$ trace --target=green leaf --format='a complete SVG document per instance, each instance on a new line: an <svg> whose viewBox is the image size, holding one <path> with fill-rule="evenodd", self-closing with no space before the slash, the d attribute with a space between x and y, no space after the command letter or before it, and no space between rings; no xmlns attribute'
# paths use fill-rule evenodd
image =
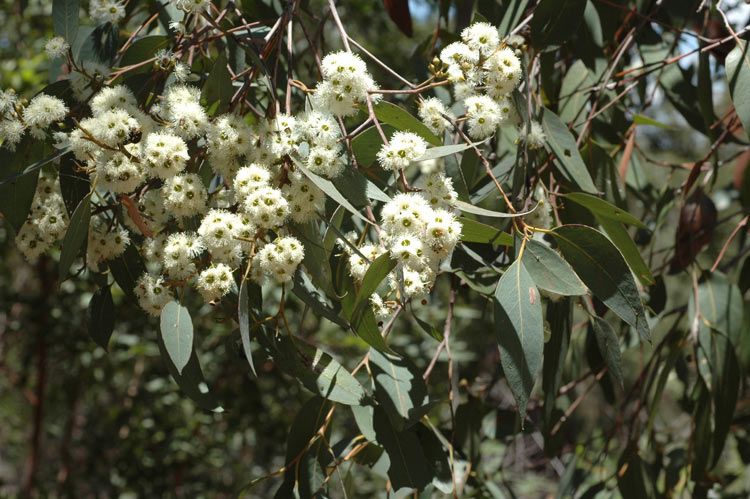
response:
<svg viewBox="0 0 750 499"><path fill-rule="evenodd" d="M528 241L522 258L525 267L534 282L538 287L559 295L570 296L586 294L587 288L566 261L556 252L543 243L532 239Z"/></svg>
<svg viewBox="0 0 750 499"><path fill-rule="evenodd" d="M650 332L643 306L632 274L621 254L608 238L593 228L581 225L566 225L554 229L551 233L556 239L564 257L591 291L598 298L617 315L636 330L643 341L650 341Z"/></svg>
<svg viewBox="0 0 750 499"><path fill-rule="evenodd" d="M87 325L88 332L93 341L104 349L108 350L110 338L112 334L114 326L114 304L109 286L106 285L101 287L93 294L88 306L87 315Z"/></svg>
<svg viewBox="0 0 750 499"><path fill-rule="evenodd" d="M146 270L144 262L135 246L131 244L120 257L107 262L109 268L115 280L122 290L127 295L135 301L138 301L134 293L134 289L137 281Z"/></svg>
<svg viewBox="0 0 750 499"><path fill-rule="evenodd" d="M674 128L671 126L656 120L650 117L640 114L635 114L633 117L633 122L637 125L649 126L653 126L667 130L671 130Z"/></svg>
<svg viewBox="0 0 750 499"><path fill-rule="evenodd" d="M80 252L81 248L86 244L91 214L90 205L90 201L91 193L84 197L76 208L70 220L69 226L62 243L62 247L59 264L59 280L62 282L67 275L71 265Z"/></svg>
<svg viewBox="0 0 750 499"><path fill-rule="evenodd" d="M337 402L346 405L360 405L366 398L366 392L358 380L327 353L303 341L294 339L288 336L264 335L266 341L265 345L273 359L282 369L295 378L307 389L333 402Z"/></svg>
<svg viewBox="0 0 750 499"><path fill-rule="evenodd" d="M300 268L298 269L293 278L294 287L292 289L293 293L315 312L316 315L327 319L342 327L343 329L348 330L351 326L348 322L340 317L337 312L327 303L327 299Z"/></svg>
<svg viewBox="0 0 750 499"><path fill-rule="evenodd" d="M597 191L590 174L579 152L575 138L558 116L545 108L543 112L542 125L550 148L557 158L556 164L561 168L561 172L566 179L572 182L585 192L596 193Z"/></svg>
<svg viewBox="0 0 750 499"><path fill-rule="evenodd" d="M748 43L744 40L739 40L739 42L729 53L726 57L726 69L729 91L736 111L745 131L746 136L750 136L750 53L748 53Z"/></svg>
<svg viewBox="0 0 750 499"><path fill-rule="evenodd" d="M576 60L570 67L562 80L558 108L559 116L562 121L575 123L581 120L588 98L587 88L591 86L593 82L593 76L582 60Z"/></svg>
<svg viewBox="0 0 750 499"><path fill-rule="evenodd" d="M622 254L629 266L641 283L645 286L651 285L655 282L652 274L635 243L621 223L608 219L597 216L597 220L612 241Z"/></svg>
<svg viewBox="0 0 750 499"><path fill-rule="evenodd" d="M177 369L178 373L182 374L182 370L187 364L193 349L193 326L189 310L175 301L171 301L162 308L160 319L160 329L162 338L168 354Z"/></svg>
<svg viewBox="0 0 750 499"><path fill-rule="evenodd" d="M420 121L415 117L399 106L386 101L382 101L374 106L375 114L379 121L392 126L398 130L413 132L420 136L429 143L435 146L442 146L442 140L434 134Z"/></svg>
<svg viewBox="0 0 750 499"><path fill-rule="evenodd" d="M214 115L224 112L228 109L232 97L234 93L231 76L227 67L227 60L226 56L222 51L215 61L201 92L201 99L209 110L209 114Z"/></svg>
<svg viewBox="0 0 750 499"><path fill-rule="evenodd" d="M520 259L507 268L498 283L495 293L495 321L496 333L500 347L500 359L506 378L516 400L522 424L526 413L526 406L534 384L536 376L542 364L542 354L544 342L542 311L539 293L531 277Z"/></svg>
<svg viewBox="0 0 750 499"><path fill-rule="evenodd" d="M0 177L3 181L0 185L0 209L6 221L17 231L21 228L29 214L34 197L39 173L37 168L27 173L23 173L27 164L33 161L43 153L44 148L35 143L30 137L26 137L18 146L14 154L3 147L0 147Z"/></svg>
<svg viewBox="0 0 750 499"><path fill-rule="evenodd" d="M70 44L75 40L79 24L79 0L53 0L52 9L52 17L55 34L62 37Z"/></svg>
<svg viewBox="0 0 750 499"><path fill-rule="evenodd" d="M356 318L363 308L368 305L369 299L389 273L396 267L397 262L390 257L390 253L386 252L372 261L364 276L354 304L354 311L352 317Z"/></svg>
<svg viewBox="0 0 750 499"><path fill-rule="evenodd" d="M734 417L742 375L735 349L731 342L725 337L719 335L715 336L716 346L713 350L714 356L713 366L716 385L713 390L714 414L713 451L713 458L712 467L717 464L721 456Z"/></svg>
<svg viewBox="0 0 750 499"><path fill-rule="evenodd" d="M429 428L421 423L415 426L416 433L425 456L433 478L432 483L439 491L446 495L450 495L453 490L453 474L451 469L450 458L447 448L452 446L435 427Z"/></svg>
<svg viewBox="0 0 750 499"><path fill-rule="evenodd" d="M485 170L479 166L480 161L476 152L472 149L465 152L462 156L459 168L460 168L459 172L465 181L467 191L473 189L480 180L485 174Z"/></svg>
<svg viewBox="0 0 750 499"><path fill-rule="evenodd" d="M124 53L119 63L120 67L125 67L141 63L153 57L157 51L168 47L170 43L169 37L162 35L153 35L141 38L135 41ZM150 65L144 65L129 72L132 73L148 72L152 69Z"/></svg>
<svg viewBox="0 0 750 499"><path fill-rule="evenodd" d="M352 413L357 427L363 436L370 442L376 442L377 440L373 425L374 413L374 406L370 405L361 405L357 406L351 406Z"/></svg>
<svg viewBox="0 0 750 499"><path fill-rule="evenodd" d="M351 144L351 148L357 163L364 167L368 167L374 164L377 158L377 154L383 145L383 141L378 130L375 126L371 126L352 139ZM382 125L381 127L386 137L390 137L396 129L387 125Z"/></svg>
<svg viewBox="0 0 750 499"><path fill-rule="evenodd" d="M572 328L572 304L570 298L565 297L557 301L550 301L547 305L546 317L550 327L550 339L544 344L543 355L542 380L542 387L544 394L544 418L546 433L550 431L554 423L553 416L556 401L562 378L562 371L568 350Z"/></svg>
<svg viewBox="0 0 750 499"><path fill-rule="evenodd" d="M469 213L477 215L495 218L513 218L526 215L532 213L536 208L536 206L529 210L524 212L508 213L499 212L486 209L458 200L453 203L455 207L465 213Z"/></svg>
<svg viewBox="0 0 750 499"><path fill-rule="evenodd" d="M593 2L589 0L586 3L584 14L584 21L594 43L597 47L602 47L604 43L602 29L601 20Z"/></svg>
<svg viewBox="0 0 750 499"><path fill-rule="evenodd" d="M427 388L422 378L421 374L410 360L400 355L379 352L372 348L369 353L370 357L370 366L375 384L375 397L378 402L385 410L394 428L399 431L409 427L418 421L427 411L430 407Z"/></svg>
<svg viewBox="0 0 750 499"><path fill-rule="evenodd" d="M374 315L372 308L368 306L370 293L366 299L358 303L357 301L361 293L356 293L352 277L347 276L343 282L344 295L341 299L342 311L342 315L347 319L351 321L350 327L355 334L366 342L367 344L380 351L388 351L389 349L381 333ZM375 270L371 275L371 279L375 279Z"/></svg>
<svg viewBox="0 0 750 499"><path fill-rule="evenodd" d="M313 397L302 406L290 428L287 440L285 461L287 468L284 474L284 481L276 495L278 497L314 497L325 477L325 471L323 467L322 458L325 453L322 440L318 434L319 429L324 425L326 417L331 408L331 403L320 397ZM294 495L296 484L298 495ZM303 453L302 457L298 457Z"/></svg>
<svg viewBox="0 0 750 499"><path fill-rule="evenodd" d="M377 441L385 450L389 461L387 473L394 491L403 488L421 490L432 481L433 476L430 470L416 431L412 428L400 431L396 430L391 423L383 408L378 406L374 408L373 427Z"/></svg>
<svg viewBox="0 0 750 499"><path fill-rule="evenodd" d="M261 292L260 287L256 284L243 279L238 294L238 318L241 340L245 356L254 375L257 376L252 356L251 343L251 323L251 314L250 295L253 295L254 301L258 302L261 298L260 294Z"/></svg>
<svg viewBox="0 0 750 499"><path fill-rule="evenodd" d="M704 481L708 463L711 458L711 450L712 443L711 432L711 411L710 394L708 388L698 381L699 388L694 407L691 443L694 449L692 453L691 479L699 483Z"/></svg>
<svg viewBox="0 0 750 499"><path fill-rule="evenodd" d="M498 29L502 37L508 36L511 31L516 28L518 24L521 20L525 12L528 5L528 0L517 0L509 2L504 2L504 6L506 7L501 20L498 24Z"/></svg>
<svg viewBox="0 0 750 499"><path fill-rule="evenodd" d="M389 350L384 338L381 333L376 319L374 313L370 307L367 307L360 317L357 323L351 326L356 335L365 341L369 345L377 350L385 352Z"/></svg>
<svg viewBox="0 0 750 499"><path fill-rule="evenodd" d="M459 217L458 219L462 226L461 231L461 241L465 242L484 243L490 243L494 245L512 246L514 243L513 237L509 234L489 225L464 217Z"/></svg>
<svg viewBox="0 0 750 499"><path fill-rule="evenodd" d="M584 18L587 0L541 0L535 9L531 23L532 40L535 47L543 48L552 45L558 45L564 42L576 33L581 22Z"/></svg>
<svg viewBox="0 0 750 499"><path fill-rule="evenodd" d="M77 167L73 154L61 157L59 171L59 178L61 194L65 203L67 212L71 216L81 201L90 191L90 183L88 178L84 173L77 171Z"/></svg>
<svg viewBox="0 0 750 499"><path fill-rule="evenodd" d="M592 316L590 319L598 348L608 368L609 372L620 386L624 388L624 383L621 364L621 355L619 341L613 329L607 321L597 316Z"/></svg>
<svg viewBox="0 0 750 499"><path fill-rule="evenodd" d="M579 192L564 194L564 197L586 208L594 214L607 219L642 228L646 228L645 224L639 219L605 200L593 195Z"/></svg>
<svg viewBox="0 0 750 499"><path fill-rule="evenodd" d="M709 275L704 281L699 284L697 289L698 305L697 311L695 307L694 293L690 293L688 310L688 314L691 319L697 315L702 328L714 329L725 334L732 341L736 343L742 329L744 302L738 287L730 282L726 276L718 271Z"/></svg>
<svg viewBox="0 0 750 499"><path fill-rule="evenodd" d="M326 252L322 235L321 234L318 222L309 222L304 224L293 224L291 227L292 234L298 238L302 243L304 247L304 258L303 262L304 266L316 287L321 290L328 296L334 296L334 292L332 286L332 275L329 260L330 254Z"/></svg>
<svg viewBox="0 0 750 499"><path fill-rule="evenodd" d="M431 160L440 158L461 152L474 146L474 144L455 144L453 145L448 145L428 148L424 155L413 161L417 162Z"/></svg>
<svg viewBox="0 0 750 499"><path fill-rule="evenodd" d="M627 498L650 499L655 497L653 481L648 475L643 461L637 453L637 449L633 447L628 447L623 454L619 463L616 468L621 471L617 473L617 480L618 488L623 498Z"/></svg>
<svg viewBox="0 0 750 499"><path fill-rule="evenodd" d="M444 337L443 332L434 326L423 320L418 317L410 307L411 314L418 324L422 330L434 339L439 342L443 341Z"/></svg>
<svg viewBox="0 0 750 499"><path fill-rule="evenodd" d="M372 223L357 210L338 190L332 182L317 175L308 170L305 166L301 164L298 160L294 159L295 165L301 171L319 188L340 205L345 207L348 211L368 224Z"/></svg>
<svg viewBox="0 0 750 499"><path fill-rule="evenodd" d="M201 408L205 410L220 413L224 411L214 395L211 391L203 373L200 362L194 349L187 363L180 373L166 349L162 335L158 335L157 340L160 353L162 358L166 363L171 375L182 391L186 395L192 400Z"/></svg>

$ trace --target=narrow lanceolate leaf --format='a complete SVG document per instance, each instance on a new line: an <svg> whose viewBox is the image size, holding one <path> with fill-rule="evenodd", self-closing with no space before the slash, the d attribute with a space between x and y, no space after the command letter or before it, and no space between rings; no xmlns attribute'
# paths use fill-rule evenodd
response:
<svg viewBox="0 0 750 499"><path fill-rule="evenodd" d="M135 245L131 244L120 257L107 262L114 279L126 295L137 301L137 298L134 293L134 289L138 278L146 271L143 260Z"/></svg>
<svg viewBox="0 0 750 499"><path fill-rule="evenodd" d="M560 44L564 42L576 33L580 24L584 18L587 0L541 0L534 10L534 16L531 22L531 29L533 44L537 47L543 47Z"/></svg>
<svg viewBox="0 0 750 499"><path fill-rule="evenodd" d="M582 190L591 193L596 193L597 191L590 174L580 154L574 137L565 124L560 118L548 109L544 109L542 124L550 148L557 158L556 162L560 168L563 176Z"/></svg>
<svg viewBox="0 0 750 499"><path fill-rule="evenodd" d="M514 243L513 237L509 234L489 225L464 217L459 217L459 221L462 225L461 234L461 241L466 242L483 243L487 243L495 245L512 246Z"/></svg>
<svg viewBox="0 0 750 499"><path fill-rule="evenodd" d="M52 12L53 24L55 34L64 38L70 45L75 40L79 24L79 0L53 0Z"/></svg>
<svg viewBox="0 0 750 499"><path fill-rule="evenodd" d="M553 416L556 406L556 401L562 380L562 370L567 355L572 329L573 307L571 298L561 298L560 300L548 302L546 312L546 320L549 324L550 334L549 340L544 344L542 375L542 388L544 395L544 427L549 431L554 423Z"/></svg>
<svg viewBox="0 0 750 499"><path fill-rule="evenodd" d="M587 291L586 287L567 262L556 252L543 243L535 240L529 240L523 254L523 263L534 282L538 287L556 294L568 296L583 295Z"/></svg>
<svg viewBox="0 0 750 499"><path fill-rule="evenodd" d="M228 107L234 92L231 80L231 75L227 68L227 61L226 57L222 52L216 60L202 89L201 96L208 108L214 115L225 111Z"/></svg>
<svg viewBox="0 0 750 499"><path fill-rule="evenodd" d="M35 169L25 173L28 164L41 158L44 148L35 143L30 136L26 136L19 144L15 152L11 152L5 147L0 148L0 204L0 212L5 220L18 232L27 218L33 202L39 174L39 170Z"/></svg>
<svg viewBox="0 0 750 499"><path fill-rule="evenodd" d="M581 279L588 287L592 293L628 324L635 328L642 340L650 341L650 332L643 306L632 274L621 254L608 238L593 228L581 225L564 225L553 230L552 234L557 241L564 258L568 261Z"/></svg>
<svg viewBox="0 0 750 499"><path fill-rule="evenodd" d="M96 344L108 351L109 341L113 331L114 325L114 306L112 297L109 286L103 286L93 294L88 307L87 314L87 319L88 331L90 336Z"/></svg>
<svg viewBox="0 0 750 499"><path fill-rule="evenodd" d="M318 432L323 426L332 404L321 397L313 397L302 406L291 427L287 438L285 462L287 467L284 477L284 481L276 495L278 497L293 497L295 488L299 489L299 497L314 497L325 478L322 461L320 460L328 454L322 448L323 443Z"/></svg>
<svg viewBox="0 0 750 499"><path fill-rule="evenodd" d="M563 196L586 208L593 213L598 216L615 221L642 228L646 228L645 224L640 220L626 211L621 209L605 200L590 194L582 193L570 193Z"/></svg>
<svg viewBox="0 0 750 499"><path fill-rule="evenodd" d="M597 216L597 220L606 233L615 245L620 251L633 272L639 280L645 287L654 283L654 278L648 266L641 255L641 253L626 229L622 224L613 220Z"/></svg>
<svg viewBox="0 0 750 499"><path fill-rule="evenodd" d="M526 215L532 212L536 209L536 205L531 209L525 212L507 213L499 212L478 207L462 201L455 201L454 206L463 212L478 215L495 218L512 218Z"/></svg>
<svg viewBox="0 0 750 499"><path fill-rule="evenodd" d="M349 405L360 405L366 397L366 393L359 381L337 361L327 353L300 340L294 340L286 335L282 336L263 335L266 340L265 345L273 359L282 370L294 377L307 389L331 401Z"/></svg>
<svg viewBox="0 0 750 499"><path fill-rule="evenodd" d="M253 374L257 376L254 366L251 347L251 316L250 295L251 291L255 292L256 296L259 294L260 290L256 284L248 282L244 278L239 289L238 300L238 317L240 333L243 349L245 355Z"/></svg>
<svg viewBox="0 0 750 499"><path fill-rule="evenodd" d="M385 449L389 462L387 473L394 491L405 488L421 490L432 481L433 474L429 467L423 450L416 432L413 428L399 431L394 428L382 407L376 406L373 412L373 427L377 442Z"/></svg>
<svg viewBox="0 0 750 499"><path fill-rule="evenodd" d="M377 160L377 154L383 145L382 137L376 127L373 126L366 129L351 140L351 149L358 164L364 167L369 167ZM383 124L381 127L385 136L390 137L394 132L396 128Z"/></svg>
<svg viewBox="0 0 750 499"><path fill-rule="evenodd" d="M375 383L375 397L380 405L384 407L395 429L400 430L410 426L416 422L426 413L430 406L427 388L420 373L412 362L406 358L398 355L379 352L371 348L370 353L370 365Z"/></svg>
<svg viewBox="0 0 750 499"><path fill-rule="evenodd" d="M187 396L201 408L208 411L219 412L223 412L223 408L211 390L204 375L198 358L194 349L185 367L179 372L166 348L162 335L158 335L158 345L161 356L167 365L170 374L178 385L183 393Z"/></svg>
<svg viewBox="0 0 750 499"><path fill-rule="evenodd" d="M609 372L622 388L624 384L621 363L621 355L619 341L613 329L607 321L594 315L591 319L591 324L599 350L607 366Z"/></svg>
<svg viewBox="0 0 750 499"><path fill-rule="evenodd" d="M177 301L171 301L164 306L161 313L160 325L161 335L168 354L180 375L191 356L193 348L193 324L188 309L182 306Z"/></svg>
<svg viewBox="0 0 750 499"><path fill-rule="evenodd" d="M712 274L704 281L700 283L697 290L698 303L697 310L694 301L694 294L691 293L688 309L690 318L697 316L700 323L701 328L707 328L714 329L727 335L732 342L737 342L742 328L743 320L743 298L738 287L732 283L724 274L717 272Z"/></svg>
<svg viewBox="0 0 750 499"><path fill-rule="evenodd" d="M745 130L746 135L750 137L750 51L748 51L748 42L739 39L739 44L726 56L726 70L729 89L730 94L737 113Z"/></svg>
<svg viewBox="0 0 750 499"><path fill-rule="evenodd" d="M541 302L537 288L522 261L517 260L505 272L499 281L495 293L495 325L500 347L501 363L506 377L518 405L519 413L523 422L526 411L526 406L538 372L541 367L544 338Z"/></svg>
<svg viewBox="0 0 750 499"><path fill-rule="evenodd" d="M415 117L399 106L385 101L382 101L374 106L375 114L379 121L390 125L399 130L412 132L418 134L429 143L435 146L442 146L442 140L434 134L420 121Z"/></svg>
<svg viewBox="0 0 750 499"><path fill-rule="evenodd" d="M70 267L82 248L86 241L88 233L91 213L90 206L90 193L81 200L70 219L69 227L63 240L59 264L59 278L61 282L66 276Z"/></svg>
<svg viewBox="0 0 750 499"><path fill-rule="evenodd" d="M389 273L395 268L397 262L391 258L389 253L385 253L372 261L364 277L355 301L353 317L355 321L362 310L369 301L369 299Z"/></svg>
<svg viewBox="0 0 750 499"><path fill-rule="evenodd" d="M436 159L458 153L474 146L474 144L453 144L455 145L450 145L428 148L424 155L414 161L418 162Z"/></svg>
<svg viewBox="0 0 750 499"><path fill-rule="evenodd" d="M340 205L345 207L348 211L370 225L372 222L362 215L337 189L332 182L311 172L303 165L299 161L294 160L296 167L306 176L319 188Z"/></svg>

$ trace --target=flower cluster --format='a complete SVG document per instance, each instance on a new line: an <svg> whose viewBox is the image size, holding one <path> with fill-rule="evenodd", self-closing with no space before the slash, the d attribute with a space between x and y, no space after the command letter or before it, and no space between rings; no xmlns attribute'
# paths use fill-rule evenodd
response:
<svg viewBox="0 0 750 499"><path fill-rule="evenodd" d="M482 140L494 134L498 126L513 123L516 119L510 97L511 92L519 85L522 77L522 69L521 62L515 50L505 41L501 41L497 28L487 23L481 22L473 24L462 31L461 40L448 45L440 52L440 59L445 66L448 80L453 83L456 100L462 101L465 107L468 132L473 139ZM446 126L438 119L446 113L439 113L433 100L420 116L435 132Z"/></svg>
<svg viewBox="0 0 750 499"><path fill-rule="evenodd" d="M427 149L427 144L424 139L415 133L399 131L393 134L389 142L383 145L377 155L378 163L385 169L392 170L396 172L404 169L417 159L424 155Z"/></svg>
<svg viewBox="0 0 750 499"><path fill-rule="evenodd" d="M43 93L36 96L25 106L20 102L12 91L2 91L0 95L0 139L5 147L13 152L27 131L33 138L42 140L47 137L50 126L64 119L69 110L65 103L60 99Z"/></svg>
<svg viewBox="0 0 750 499"><path fill-rule="evenodd" d="M29 261L34 261L42 254L46 252L59 240L63 238L68 227L69 221L60 189L59 181L47 174L41 174L38 179L29 217L19 230L15 240L17 246Z"/></svg>
<svg viewBox="0 0 750 499"><path fill-rule="evenodd" d="M130 244L138 247L149 271L139 278L135 293L145 311L157 316L176 288L191 284L207 302L218 300L235 288L235 271L250 266L249 276L258 281L289 282L304 258L304 245L289 233L289 224L316 221L324 211L326 197L308 175L336 178L348 164L339 123L329 108L322 106L297 116L278 114L273 118L250 124L240 115L231 113L210 117L200 101L200 90L175 79L146 111L126 85L106 86L107 68L84 64L69 76L74 98L90 108L90 116L66 121L69 132L49 133L51 124L67 120L68 106L58 98L42 94L23 107L12 93L3 93L0 99L4 145L13 147L25 132L42 139L52 135L59 149L70 148L80 169L90 174L92 189L92 213L86 250L86 264L94 272L104 271L108 262L121 257ZM49 192L40 198L16 240L29 260L33 260L63 236L68 222L60 196L48 193L59 188L44 175L39 185ZM361 60L357 56L336 54L325 62L328 83L350 97L350 106L360 105L374 85ZM17 123L19 139L10 135L10 119ZM169 65L180 64L169 55Z"/></svg>
<svg viewBox="0 0 750 499"><path fill-rule="evenodd" d="M144 259L147 271L138 278L134 293L145 312L157 316L176 290L190 285L208 302L215 302L234 290L241 273L258 282L289 283L306 256L303 244L293 236L293 225L317 221L325 212L326 195L318 186L317 175L335 180L349 164L339 117L350 115L380 96L363 60L348 51L328 54L322 61L323 80L313 92L310 109L299 115L278 113L272 118L249 121L233 112L211 116L201 102L201 92L183 77L170 77L162 94L145 107L127 86L107 83L108 69L96 63L80 63L68 77L76 107L76 119L70 119L68 105L57 97L41 94L25 105L11 93L0 93L0 137L6 147L14 147L25 133L39 140L54 139L56 148L71 151L78 169L91 178L91 214L84 262L92 272L102 272L133 245ZM379 239L349 253L352 276L360 282L373 260L386 252L399 263L387 281L387 290L372 297L378 311L386 311L391 301L425 296L433 285L441 263L449 257L459 239L461 227L453 211L456 195L450 179L437 167L422 173L415 191L397 195L381 209ZM16 238L27 259L33 260L63 237L69 222L56 179L42 174L32 212ZM401 131L394 133L376 157L383 168L398 172L425 155L428 143L415 133ZM452 114L436 99L423 100L419 113L434 133L443 133L451 124ZM91 0L90 12L98 21L115 23L123 16L121 1ZM173 52L161 51L155 55L157 70L174 71L182 62ZM48 42L49 56L61 56L69 50L63 39ZM204 10L209 2L174 2L188 13Z"/></svg>
<svg viewBox="0 0 750 499"><path fill-rule="evenodd" d="M376 312L382 318L390 313L389 305L399 298L405 300L424 297L434 284L441 262L449 258L460 238L461 225L453 211L456 198L451 179L442 172L434 172L424 177L420 185L421 191L398 194L383 206L381 214L381 230L379 234L379 244L366 244L355 250L349 244L343 247L349 254L350 273L356 281L361 281L373 260L387 252L397 263L396 268L389 274L383 295L375 293L371 300Z"/></svg>
<svg viewBox="0 0 750 499"><path fill-rule="evenodd" d="M348 116L356 113L359 106L367 102L368 94L370 99L375 100L380 96L375 92L377 87L364 62L359 56L347 51L340 51L325 56L322 61L322 69L323 81L319 83L314 94L314 103L316 108L325 109L337 116Z"/></svg>
<svg viewBox="0 0 750 499"><path fill-rule="evenodd" d="M125 17L125 1L119 0L90 0L89 9L89 14L96 25L108 23L116 24Z"/></svg>

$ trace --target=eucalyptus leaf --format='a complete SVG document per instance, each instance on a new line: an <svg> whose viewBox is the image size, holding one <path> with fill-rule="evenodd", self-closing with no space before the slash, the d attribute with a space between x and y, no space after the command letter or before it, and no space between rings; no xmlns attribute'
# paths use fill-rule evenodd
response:
<svg viewBox="0 0 750 499"><path fill-rule="evenodd" d="M171 301L162 308L160 319L160 329L162 338L168 354L179 374L181 374L191 356L193 348L193 326L189 310L175 301Z"/></svg>
<svg viewBox="0 0 750 499"><path fill-rule="evenodd" d="M69 226L62 243L62 248L60 256L59 271L59 280L62 281L66 277L73 262L86 242L88 233L91 214L90 203L91 194L87 194L80 202L71 216Z"/></svg>
<svg viewBox="0 0 750 499"><path fill-rule="evenodd" d="M527 242L523 257L523 264L536 285L540 288L559 295L570 296L586 294L587 288L569 265L557 252L540 242L532 239Z"/></svg>
<svg viewBox="0 0 750 499"><path fill-rule="evenodd" d="M382 101L374 106L374 112L379 121L390 125L399 130L413 132L420 136L434 146L442 146L442 140L434 134L419 120L398 105L386 101Z"/></svg>
<svg viewBox="0 0 750 499"><path fill-rule="evenodd" d="M556 162L561 169L563 176L582 190L589 193L598 193L590 174L580 154L574 137L560 118L548 109L544 109L542 123L549 147L556 157Z"/></svg>
<svg viewBox="0 0 750 499"><path fill-rule="evenodd" d="M566 225L554 229L551 233L556 240L564 257L595 296L627 323L636 329L637 333L643 341L650 341L650 331L638 290L630 270L621 254L608 238L593 228L581 225Z"/></svg>
<svg viewBox="0 0 750 499"><path fill-rule="evenodd" d="M523 425L527 403L542 363L544 339L541 299L534 283L521 260L518 260L508 267L498 283L495 293L495 331L500 347L500 358L504 373L516 401Z"/></svg>

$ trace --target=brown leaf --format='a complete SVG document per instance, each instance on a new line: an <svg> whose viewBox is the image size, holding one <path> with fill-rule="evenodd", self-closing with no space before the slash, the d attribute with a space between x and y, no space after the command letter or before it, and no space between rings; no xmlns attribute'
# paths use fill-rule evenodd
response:
<svg viewBox="0 0 750 499"><path fill-rule="evenodd" d="M407 36L411 37L413 33L412 22L408 0L384 0L385 8L389 15L389 16L403 33Z"/></svg>
<svg viewBox="0 0 750 499"><path fill-rule="evenodd" d="M717 211L712 200L701 189L697 189L686 201L681 211L675 238L675 254L670 265L670 273L676 273L688 267L704 247L711 241L717 221Z"/></svg>

